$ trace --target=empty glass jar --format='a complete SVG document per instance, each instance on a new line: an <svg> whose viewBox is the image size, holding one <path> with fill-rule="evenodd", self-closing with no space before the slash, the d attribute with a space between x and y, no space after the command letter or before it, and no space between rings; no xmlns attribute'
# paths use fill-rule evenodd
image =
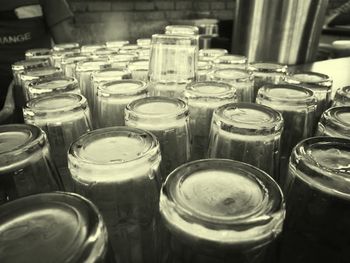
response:
<svg viewBox="0 0 350 263"><path fill-rule="evenodd" d="M247 57L241 55L237 55L227 54L217 57L213 62L213 68L216 69L231 68L235 68L245 70L247 70Z"/></svg>
<svg viewBox="0 0 350 263"><path fill-rule="evenodd" d="M345 87L338 89L335 94L332 106L350 106L350 86L345 86Z"/></svg>
<svg viewBox="0 0 350 263"><path fill-rule="evenodd" d="M321 117L320 121L318 124L318 129L315 135L321 136L340 137L350 139L350 106L340 106L338 107L334 107L329 109L325 111Z"/></svg>
<svg viewBox="0 0 350 263"><path fill-rule="evenodd" d="M136 80L147 81L148 79L149 60L148 60L142 59L144 60L135 60L130 62L127 66L127 68L131 71L132 79Z"/></svg>
<svg viewBox="0 0 350 263"><path fill-rule="evenodd" d="M224 55L228 54L228 52L226 49L214 48L210 48L206 49L200 49L199 52L199 59L202 60L213 61L217 58Z"/></svg>

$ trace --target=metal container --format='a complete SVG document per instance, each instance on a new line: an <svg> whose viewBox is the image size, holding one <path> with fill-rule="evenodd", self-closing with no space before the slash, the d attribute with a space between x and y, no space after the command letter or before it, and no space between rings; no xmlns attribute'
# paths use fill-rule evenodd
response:
<svg viewBox="0 0 350 263"><path fill-rule="evenodd" d="M277 62L290 65L293 64L301 64L314 61L325 16L328 0L238 0L236 3L236 11L233 37L232 52L238 54L246 55L249 62L256 61L264 61Z"/></svg>

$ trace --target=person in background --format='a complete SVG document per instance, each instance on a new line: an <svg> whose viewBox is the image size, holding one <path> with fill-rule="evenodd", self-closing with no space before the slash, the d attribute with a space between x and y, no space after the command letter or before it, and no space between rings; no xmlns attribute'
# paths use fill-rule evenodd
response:
<svg viewBox="0 0 350 263"><path fill-rule="evenodd" d="M9 122L10 116L13 112L13 98L11 85L12 77L11 65L15 62L24 59L25 50L36 48L51 48L52 42L56 43L73 42L78 41L77 36L77 31L74 24L74 16L67 3L66 0L1 0L0 7L0 110L0 124Z"/></svg>

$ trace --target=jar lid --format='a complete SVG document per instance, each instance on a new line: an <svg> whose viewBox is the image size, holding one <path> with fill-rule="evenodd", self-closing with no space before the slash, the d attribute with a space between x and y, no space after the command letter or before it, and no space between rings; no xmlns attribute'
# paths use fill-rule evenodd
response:
<svg viewBox="0 0 350 263"><path fill-rule="evenodd" d="M296 176L312 187L329 194L334 195L340 198L350 199L350 140L348 139L332 137L313 137L301 141L294 149L292 153L289 169L294 172Z"/></svg>
<svg viewBox="0 0 350 263"><path fill-rule="evenodd" d="M55 44L53 47L53 51L60 52L68 50L77 49L81 48L80 47L79 43L77 43L71 42L73 43L69 43Z"/></svg>
<svg viewBox="0 0 350 263"><path fill-rule="evenodd" d="M194 26L184 25L167 25L165 29L165 34L185 35L198 35L199 30L198 27Z"/></svg>
<svg viewBox="0 0 350 263"><path fill-rule="evenodd" d="M232 103L221 106L214 111L213 120L218 123L221 129L228 132L233 133L242 133L248 135L254 135L273 134L282 131L283 125L283 119L281 113L269 107L261 105L250 103Z"/></svg>
<svg viewBox="0 0 350 263"><path fill-rule="evenodd" d="M145 94L147 93L147 86L146 82L137 80L128 79L128 80L109 81L99 86L98 87L98 95L104 96L107 97L113 96L121 98L124 96L136 95Z"/></svg>
<svg viewBox="0 0 350 263"><path fill-rule="evenodd" d="M281 190L275 181L263 171L253 166L241 162L224 159L208 159L191 162L183 165L174 170L168 177L161 190L160 205L161 216L166 220L167 226L177 234L183 233L181 237L185 239L187 235L193 238L214 241L222 245L245 244L251 242L257 242L275 238L281 231L285 213L283 197Z"/></svg>
<svg viewBox="0 0 350 263"><path fill-rule="evenodd" d="M286 73L287 71L287 65L280 64L276 63L262 62L253 62L255 63L251 63L249 67L249 70L253 72L270 73Z"/></svg>
<svg viewBox="0 0 350 263"><path fill-rule="evenodd" d="M231 99L234 101L236 98L236 89L231 86L230 84L222 82L206 81L202 81L204 82L196 82L188 84L184 92L184 97L188 99L191 98L198 98L214 100Z"/></svg>
<svg viewBox="0 0 350 263"><path fill-rule="evenodd" d="M350 139L350 106L341 106L339 107L333 107L325 111L322 116L320 122L327 127L333 129L339 136L336 137L345 137L349 139Z"/></svg>
<svg viewBox="0 0 350 263"><path fill-rule="evenodd" d="M102 259L106 253L107 241L107 232L101 216L95 206L88 200L76 194L60 192L53 192L33 195L18 199L2 205L0 213L0 245L2 252L0 255L0 262L28 262L28 259L33 259L37 262L49 262L53 260L56 262L94 262Z"/></svg>

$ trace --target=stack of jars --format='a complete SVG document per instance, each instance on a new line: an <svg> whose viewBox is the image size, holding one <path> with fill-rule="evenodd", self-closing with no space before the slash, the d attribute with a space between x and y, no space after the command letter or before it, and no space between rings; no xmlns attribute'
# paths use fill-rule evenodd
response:
<svg viewBox="0 0 350 263"><path fill-rule="evenodd" d="M332 81L328 76L314 72L289 72L286 65L262 62L248 63L247 57L231 54L225 49L198 49L198 27L173 25L166 27L165 34L156 34L150 39L138 39L136 45L125 41L111 41L101 45L59 44L51 50L39 49L26 51L26 60L13 64L17 108L23 108L24 124L0 126L0 248L0 262L48 262L55 258L57 262L116 262L129 263L158 262L162 263L295 262L348 262L349 229L346 218L350 205L350 87L340 88L331 101Z"/></svg>

